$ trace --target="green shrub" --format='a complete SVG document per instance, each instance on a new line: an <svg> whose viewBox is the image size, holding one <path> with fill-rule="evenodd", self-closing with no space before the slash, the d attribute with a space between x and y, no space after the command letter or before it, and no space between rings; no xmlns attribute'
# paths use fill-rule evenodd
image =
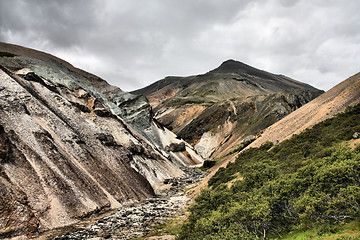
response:
<svg viewBox="0 0 360 240"><path fill-rule="evenodd" d="M215 166L216 162L216 161L205 160L202 167L201 168L202 170L206 170L214 166Z"/></svg>
<svg viewBox="0 0 360 240"><path fill-rule="evenodd" d="M353 133L360 130L360 104L335 117L318 124L298 135L275 146L271 143L267 143L259 148L252 148L242 152L234 163L229 163L226 168L221 168L209 181L209 188L201 192L190 209L191 213L187 222L183 226L178 239L253 239L266 237L270 238L285 234L293 230L320 227L322 233L331 233L337 230L331 226L360 218L360 146L354 149L344 146L343 142L352 138ZM238 176L242 176L242 180L235 181L229 189L226 183Z"/></svg>

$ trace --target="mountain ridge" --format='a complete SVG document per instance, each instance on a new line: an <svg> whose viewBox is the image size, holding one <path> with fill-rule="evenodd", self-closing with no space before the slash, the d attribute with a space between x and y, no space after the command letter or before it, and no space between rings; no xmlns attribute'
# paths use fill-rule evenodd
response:
<svg viewBox="0 0 360 240"><path fill-rule="evenodd" d="M147 96L152 106L156 106L152 101L152 96L154 95L162 89L167 88L165 91L171 86L174 92L180 92L186 89L190 85L195 83L204 84L207 88L212 89L211 82L216 82L215 75L224 74L224 78L231 81L247 83L260 89L264 83L259 82L258 80L265 76L265 80L274 80L265 86L273 85L275 81L281 81L282 84L288 87L285 89L298 88L304 88L317 89L307 84L303 83L282 75L276 75L250 66L244 63L230 59L230 60L225 61L218 67L206 73L187 77L173 76L169 76L155 82L143 88L130 92L134 94ZM238 84L232 84L228 91L238 90ZM252 95L242 91L239 95L245 96ZM263 94L269 92L256 89ZM260 78L255 80L254 77ZM284 86L280 89L284 90ZM279 91L278 87L275 91ZM165 97L165 101L167 99L165 93Z"/></svg>
<svg viewBox="0 0 360 240"><path fill-rule="evenodd" d="M282 75L277 75L257 69L239 61L227 60L218 67L204 74L185 77L167 77L139 90L131 92L135 94L142 94L146 96L155 113L155 118L162 124L193 145L198 152L205 158L220 157L243 140L251 135L256 135L264 129L294 110L316 97L323 92L311 86Z"/></svg>
<svg viewBox="0 0 360 240"><path fill-rule="evenodd" d="M320 122L345 110L347 107L355 105L360 102L360 73L357 73L338 84L322 95L307 104L278 122L266 129L262 136L250 145L248 147L258 147L267 141L276 142L280 142L291 137L292 135L297 134L306 129Z"/></svg>

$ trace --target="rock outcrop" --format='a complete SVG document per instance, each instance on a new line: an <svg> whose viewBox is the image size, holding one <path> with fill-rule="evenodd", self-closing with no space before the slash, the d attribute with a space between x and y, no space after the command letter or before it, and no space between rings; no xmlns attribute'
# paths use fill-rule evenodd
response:
<svg viewBox="0 0 360 240"><path fill-rule="evenodd" d="M145 98L126 93L93 75L73 67L68 63L48 54L10 44L0 43L0 52L8 54L1 54L0 61L0 187L0 238L22 235L32 235L45 230L68 225L94 214L118 207L125 203L134 202L154 196L153 186L167 179L184 175L182 168L201 163L202 160L187 143L183 152L166 152L165 147L171 144L178 144L182 142L174 134L160 126L152 117L149 105Z"/></svg>

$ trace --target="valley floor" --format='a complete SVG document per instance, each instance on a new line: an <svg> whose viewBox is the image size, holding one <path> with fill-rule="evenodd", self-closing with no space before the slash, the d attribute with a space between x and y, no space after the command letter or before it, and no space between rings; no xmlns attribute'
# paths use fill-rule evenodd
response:
<svg viewBox="0 0 360 240"><path fill-rule="evenodd" d="M39 240L52 239L58 240L75 239L90 239L94 240L109 239L132 239L137 238L146 239L146 236L155 235L151 233L159 226L163 225L171 219L185 215L185 209L190 203L190 198L185 194L185 190L191 188L207 175L207 173L196 169L188 169L186 177L170 179L163 181L165 182L158 190L158 196L139 203L134 203L114 211L103 214L87 221L83 221L77 224L70 226L45 232L35 239ZM172 239L176 236L165 236L165 239ZM147 239L160 239L154 236Z"/></svg>

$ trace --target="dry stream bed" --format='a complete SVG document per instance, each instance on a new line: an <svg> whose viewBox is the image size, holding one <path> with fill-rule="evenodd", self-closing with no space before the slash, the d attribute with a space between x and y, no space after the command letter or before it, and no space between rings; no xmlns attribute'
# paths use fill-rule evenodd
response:
<svg viewBox="0 0 360 240"><path fill-rule="evenodd" d="M208 173L195 169L186 169L186 177L178 178L168 179L155 191L158 193L157 197L140 202L131 204L104 214L94 217L90 220L82 221L74 225L45 232L35 239L41 240L50 239L58 240L77 239L91 239L95 240L108 239L131 239L143 237L149 234L154 228L167 222L168 220L185 214L184 210L190 203L190 198L186 196L185 191L191 188L204 177ZM154 240L159 238L150 238Z"/></svg>

